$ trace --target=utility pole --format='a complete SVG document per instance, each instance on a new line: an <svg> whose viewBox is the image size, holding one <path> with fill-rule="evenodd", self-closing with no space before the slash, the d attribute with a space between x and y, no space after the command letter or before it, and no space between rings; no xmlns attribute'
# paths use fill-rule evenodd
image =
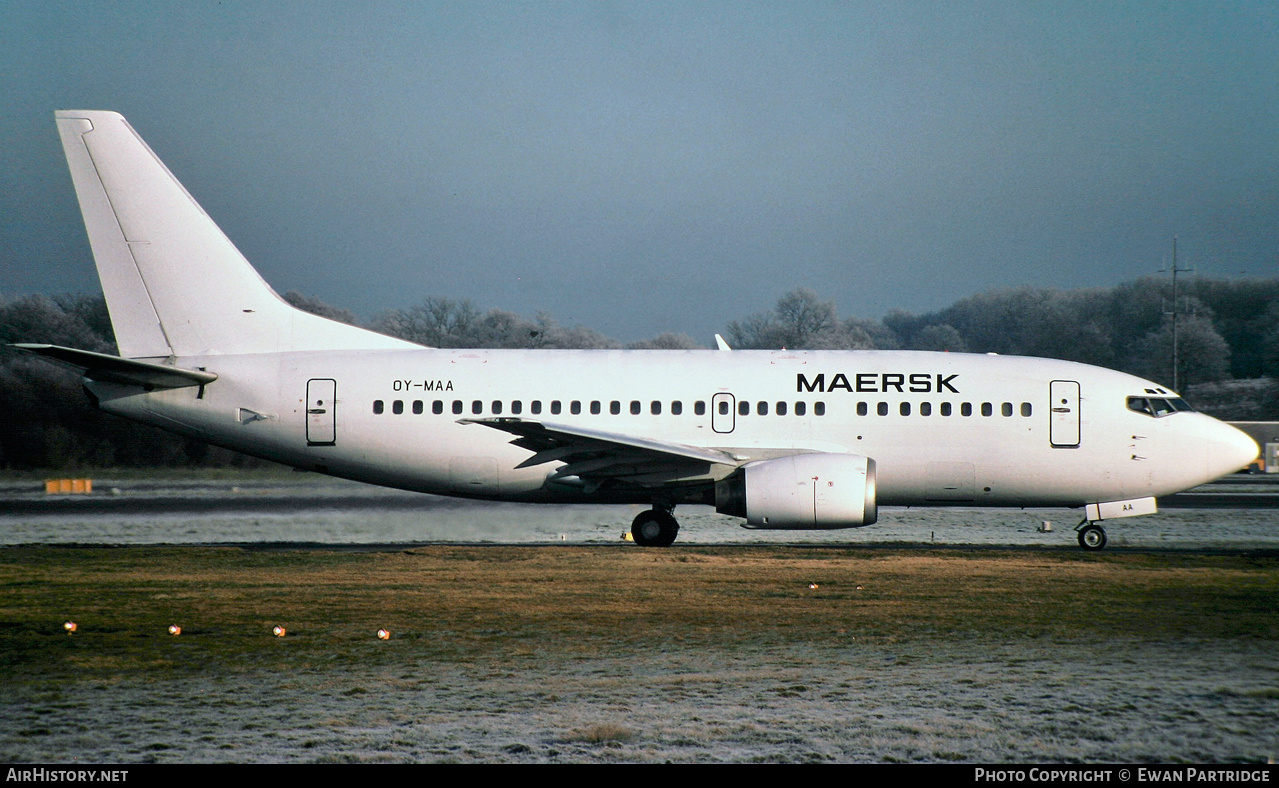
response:
<svg viewBox="0 0 1279 788"><path fill-rule="evenodd" d="M1195 269L1178 268L1177 261L1177 236L1174 236L1173 245L1172 265L1171 269L1173 289L1172 294L1172 308L1171 313L1165 312L1165 314L1171 314L1172 322L1172 387L1173 391L1180 393L1179 383L1178 324L1178 316L1179 312L1177 274L1181 272L1189 272Z"/></svg>

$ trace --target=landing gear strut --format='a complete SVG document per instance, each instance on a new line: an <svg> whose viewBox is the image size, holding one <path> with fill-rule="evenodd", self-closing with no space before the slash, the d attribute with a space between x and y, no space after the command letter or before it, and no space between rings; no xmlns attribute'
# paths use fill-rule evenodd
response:
<svg viewBox="0 0 1279 788"><path fill-rule="evenodd" d="M1107 544L1107 536L1104 528L1085 519L1077 528L1079 545L1083 550L1094 551L1101 550Z"/></svg>
<svg viewBox="0 0 1279 788"><path fill-rule="evenodd" d="M679 528L677 520L672 514L673 506L655 505L653 509L641 513L633 520L631 531L635 544L648 547L668 547L675 541Z"/></svg>

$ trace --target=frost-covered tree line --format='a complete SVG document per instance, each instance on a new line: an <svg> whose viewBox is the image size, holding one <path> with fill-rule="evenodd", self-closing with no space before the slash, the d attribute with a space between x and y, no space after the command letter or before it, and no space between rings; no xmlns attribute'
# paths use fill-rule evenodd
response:
<svg viewBox="0 0 1279 788"><path fill-rule="evenodd" d="M729 324L730 344L743 348L840 349L901 349L1029 355L1078 361L1127 371L1169 384L1172 378L1172 305L1169 283L1153 277L1113 287L1077 290L1022 287L992 291L968 297L940 311L917 315L894 309L881 320L839 317L833 302L824 301L811 290L795 290L779 299L774 309ZM1223 281L1201 279L1183 287L1178 299L1178 378L1185 386L1238 378L1279 377L1279 280Z"/></svg>
<svg viewBox="0 0 1279 788"><path fill-rule="evenodd" d="M734 349L904 349L1032 355L1073 360L1129 371L1169 385L1172 380L1172 287L1167 279L1145 278L1113 287L1076 290L1024 287L998 290L967 297L942 310L918 315L894 309L881 319L840 316L835 303L806 288L783 294L770 309L750 314L725 326L724 336ZM0 351L0 469L130 466L253 465L259 461L107 415L90 406L74 373L6 348ZM1279 280L1219 280L1200 278L1181 285L1177 306L1178 381L1191 402L1224 418L1279 419ZM586 326L564 327L544 312L528 317L498 309L483 310L470 301L431 296L410 307L386 311L363 324L349 311L291 291L285 300L308 311L436 348L649 348L686 349L704 346L684 334L668 333L624 345ZM31 296L0 299L0 343L40 342L111 353L116 351L107 312L101 296Z"/></svg>

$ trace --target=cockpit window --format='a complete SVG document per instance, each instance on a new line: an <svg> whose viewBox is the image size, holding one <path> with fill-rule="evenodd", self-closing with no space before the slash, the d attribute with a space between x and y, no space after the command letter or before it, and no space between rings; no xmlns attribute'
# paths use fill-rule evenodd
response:
<svg viewBox="0 0 1279 788"><path fill-rule="evenodd" d="M1127 405L1130 410L1154 417L1163 417L1178 411L1189 411L1193 410L1183 399L1177 398L1168 399L1153 397L1128 397Z"/></svg>
<svg viewBox="0 0 1279 788"><path fill-rule="evenodd" d="M1128 408L1133 411L1153 416L1153 412L1146 398L1140 397L1129 397L1127 400Z"/></svg>

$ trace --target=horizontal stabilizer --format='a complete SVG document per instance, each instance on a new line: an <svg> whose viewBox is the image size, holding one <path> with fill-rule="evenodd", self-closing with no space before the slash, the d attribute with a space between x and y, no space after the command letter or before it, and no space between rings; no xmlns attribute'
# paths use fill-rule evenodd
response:
<svg viewBox="0 0 1279 788"><path fill-rule="evenodd" d="M154 388L178 388L208 384L217 379L218 375L205 371L179 368L148 362L133 360L110 355L52 345L21 343L10 345L15 348L36 354L81 371L84 376L92 380Z"/></svg>

